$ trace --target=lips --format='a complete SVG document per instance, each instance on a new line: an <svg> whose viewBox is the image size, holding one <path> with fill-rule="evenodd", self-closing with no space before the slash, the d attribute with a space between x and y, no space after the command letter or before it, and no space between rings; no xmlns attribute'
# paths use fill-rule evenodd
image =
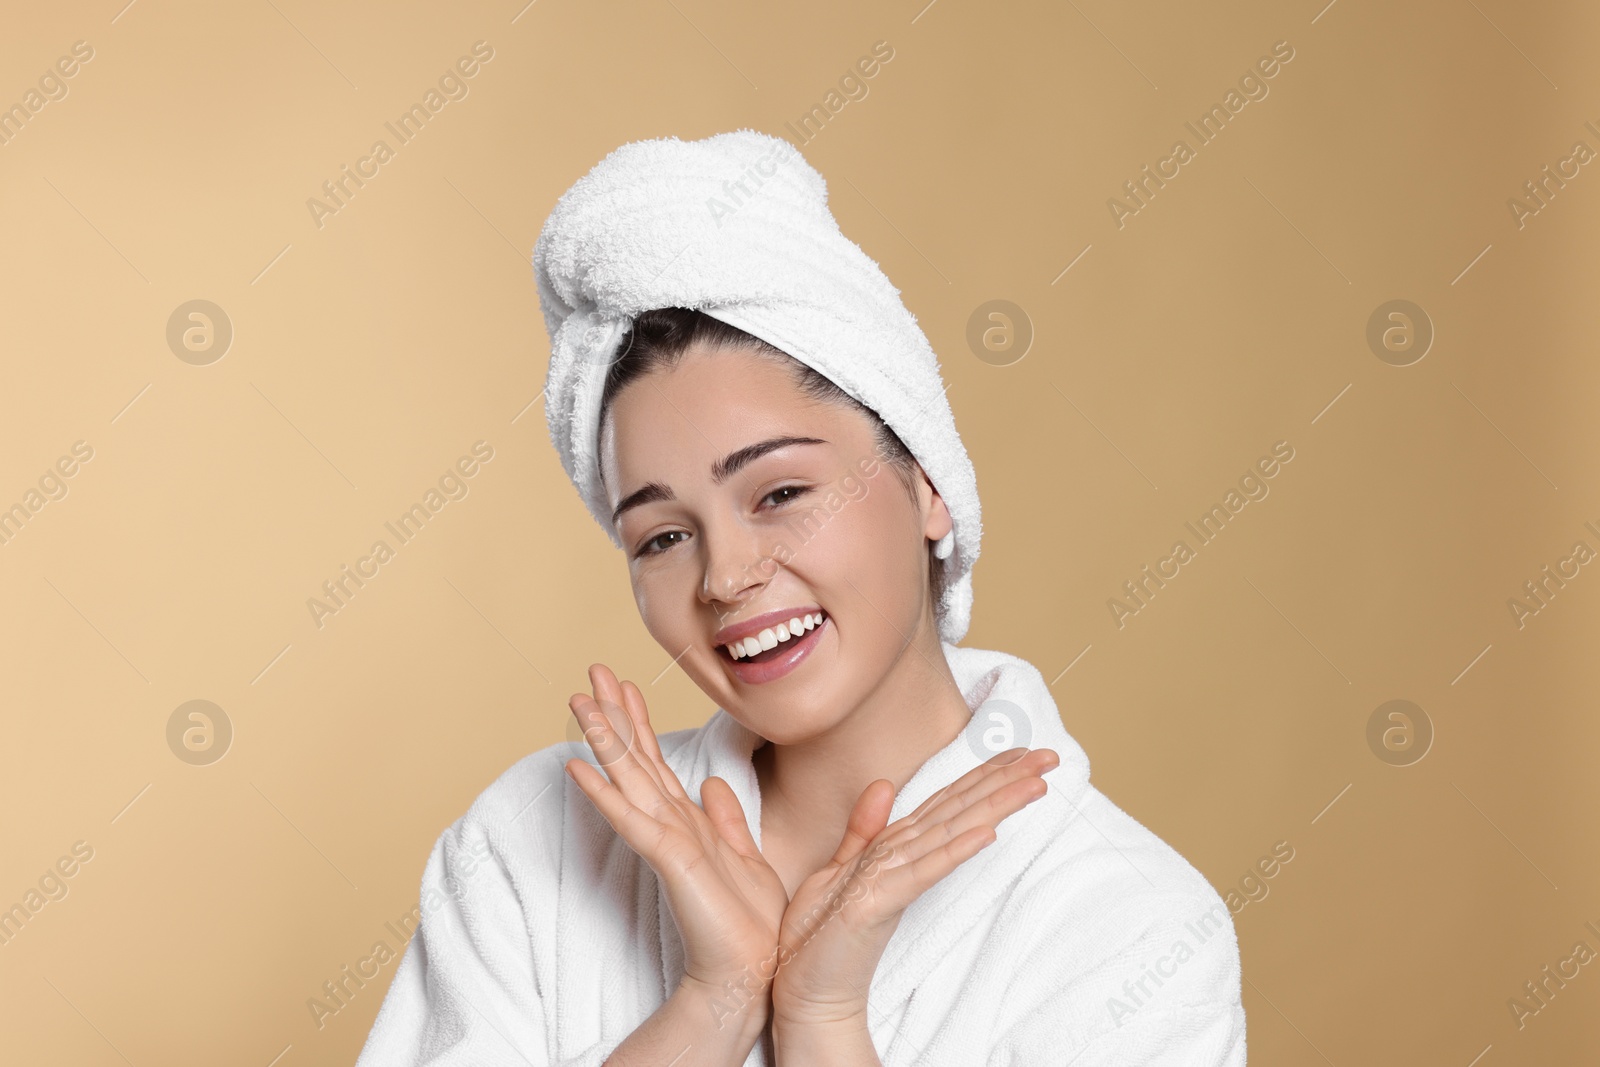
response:
<svg viewBox="0 0 1600 1067"><path fill-rule="evenodd" d="M745 638L758 636L761 631L768 628L775 629L779 623L786 623L792 619L810 614L822 613L822 609L815 605L786 608L764 613L725 627L718 631L712 638L712 645L719 647L724 646Z"/></svg>
<svg viewBox="0 0 1600 1067"><path fill-rule="evenodd" d="M822 620L800 637L792 638L762 652L766 659L733 659L725 645L717 645L718 653L731 675L747 685L759 685L778 680L799 667L822 642L822 632L834 628L834 618L822 612Z"/></svg>

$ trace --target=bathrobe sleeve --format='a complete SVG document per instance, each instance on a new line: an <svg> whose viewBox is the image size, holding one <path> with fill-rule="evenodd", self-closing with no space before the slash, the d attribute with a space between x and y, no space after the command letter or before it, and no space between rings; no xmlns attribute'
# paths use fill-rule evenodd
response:
<svg viewBox="0 0 1600 1067"><path fill-rule="evenodd" d="M598 1067L612 1048L595 1047L578 1056L557 1061L552 1055L535 954L538 947L528 928L522 898L508 868L505 853L471 811L439 837L426 863L420 903L422 920L400 963L356 1067ZM548 873L552 898L556 876ZM537 881L525 891L539 891Z"/></svg>

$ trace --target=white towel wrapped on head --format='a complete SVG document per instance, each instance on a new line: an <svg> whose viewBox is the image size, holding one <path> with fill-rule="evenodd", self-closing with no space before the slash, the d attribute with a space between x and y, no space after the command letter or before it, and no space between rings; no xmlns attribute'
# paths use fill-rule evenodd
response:
<svg viewBox="0 0 1600 1067"><path fill-rule="evenodd" d="M969 629L972 600L971 573L981 542L981 513L974 469L955 425L935 355L925 334L879 266L841 232L827 205L826 183L787 141L751 130L740 130L686 142L674 137L633 142L614 150L562 196L547 220L533 253L533 265L552 352L545 389L548 425L562 462L595 519L619 548L598 469L599 402L607 371L636 315L664 306L696 309L752 334L819 372L880 416L919 461L953 517L953 530L936 547L946 571L945 594L936 609L941 639L957 644Z"/></svg>

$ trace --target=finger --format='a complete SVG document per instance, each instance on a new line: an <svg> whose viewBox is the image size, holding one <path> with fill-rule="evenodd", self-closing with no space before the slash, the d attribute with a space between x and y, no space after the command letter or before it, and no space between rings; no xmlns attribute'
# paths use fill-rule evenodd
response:
<svg viewBox="0 0 1600 1067"><path fill-rule="evenodd" d="M991 794L996 790L1024 778L1041 776L1059 765L1059 758L1051 749L1026 751L1021 757L1000 762L989 762L978 768L982 773L962 789L952 791L922 814L921 822L936 821Z"/></svg>
<svg viewBox="0 0 1600 1067"><path fill-rule="evenodd" d="M619 735L627 734L621 738L629 751L633 750L638 741L637 732L632 729L632 718L624 705L623 690L614 672L603 663L591 664L588 673L595 700L601 704ZM618 721L619 713L623 721Z"/></svg>
<svg viewBox="0 0 1600 1067"><path fill-rule="evenodd" d="M997 838L993 828L981 826L968 830L911 860L897 854L884 863L893 862L894 866L881 865L860 875L870 879L875 910L887 918L900 913L920 896Z"/></svg>
<svg viewBox="0 0 1600 1067"><path fill-rule="evenodd" d="M1042 796L1049 790L1040 776L1024 774L1015 777L983 782L958 797L952 797L935 813L931 813L915 826L894 828L885 838L890 846L910 850L912 855L920 855L931 847L979 824L995 826L1006 817ZM919 847L912 844L919 841L924 842Z"/></svg>
<svg viewBox="0 0 1600 1067"><path fill-rule="evenodd" d="M1014 748L1001 753L982 763L933 793L914 809L903 821L910 823L917 821L931 809L952 795L959 794L998 768L1011 767L1017 759L1016 754L1027 752L1021 748Z"/></svg>
<svg viewBox="0 0 1600 1067"><path fill-rule="evenodd" d="M706 812L689 797L680 780L661 754L657 737L648 716L648 709L641 691L633 681L623 681L620 686L624 709L633 723L633 735L636 741L630 752L654 782L657 790L671 801L678 811L680 821L692 829L704 845L712 845L719 833L708 819ZM740 824L745 825L741 811Z"/></svg>
<svg viewBox="0 0 1600 1067"><path fill-rule="evenodd" d="M566 761L565 770L613 828L633 850L645 858L657 871L671 830L627 798L617 786L581 759L575 757Z"/></svg>
<svg viewBox="0 0 1600 1067"><path fill-rule="evenodd" d="M1001 795L998 808L978 810L977 814L968 814L958 822L951 822L1017 781L1040 781L1034 777L1055 755L1045 749L1036 753L1018 748L1001 754L1003 761L983 764L964 775L944 791L930 798L914 813L885 828L879 825L868 838L877 837L872 854L867 861L868 869L889 869L919 859L960 833L980 824L995 825L1007 815L1034 799L1028 792ZM1012 752L1026 752L1023 758L1011 759ZM1006 811L1004 806L1013 804L1017 806Z"/></svg>
<svg viewBox="0 0 1600 1067"><path fill-rule="evenodd" d="M630 749L627 738L632 733L628 718L618 706L597 700L588 694L576 693L569 698L569 707L579 723L583 741L589 745L600 767L607 768L623 759Z"/></svg>
<svg viewBox="0 0 1600 1067"><path fill-rule="evenodd" d="M974 829L987 828L992 831L1006 818L1044 796L1049 786L1040 778L1029 776L1005 785L940 821L929 822L915 829L912 836L886 841L885 846L892 854L881 864L887 869L915 863Z"/></svg>
<svg viewBox="0 0 1600 1067"><path fill-rule="evenodd" d="M1010 783L1029 776L1039 776L1059 765L1059 758L1052 749L1029 750L1019 759L981 764L929 799L909 816L895 824L892 831L940 821ZM1000 757L1009 757L1009 753L1002 753Z"/></svg>
<svg viewBox="0 0 1600 1067"><path fill-rule="evenodd" d="M763 891L752 874L763 868L774 881L778 877L760 850L750 830L748 820L732 786L719 776L710 776L701 783L701 795L703 812L694 823L696 831L714 837L718 843L732 849L746 864L728 862L724 868L736 871L755 894ZM690 802L691 810L696 807Z"/></svg>
<svg viewBox="0 0 1600 1067"><path fill-rule="evenodd" d="M895 795L893 784L886 779L876 779L864 790L851 812L840 844L830 862L834 865L841 866L854 860L884 829Z"/></svg>
<svg viewBox="0 0 1600 1067"><path fill-rule="evenodd" d="M673 799L642 765L634 748L626 743L620 730L626 729L630 737L633 733L630 719L619 705L603 703L583 694L575 694L570 702L574 713L584 725L584 737L609 779L630 801L649 812L654 818L664 817L664 809L677 809Z"/></svg>
<svg viewBox="0 0 1600 1067"><path fill-rule="evenodd" d="M851 873L850 878L861 879L868 883L872 904L870 910L880 921L898 915L916 899L997 838L993 828L979 825L948 840L941 840L938 845L913 859L898 851L886 857L875 857L873 864Z"/></svg>
<svg viewBox="0 0 1600 1067"><path fill-rule="evenodd" d="M673 875L684 876L706 855L701 844L670 817L678 810L657 793L662 808L658 809L668 815L670 822L657 819L652 812L633 802L612 782L582 760L574 758L567 762L566 770L621 838L665 880Z"/></svg>
<svg viewBox="0 0 1600 1067"><path fill-rule="evenodd" d="M992 827L982 826L966 831L906 865L888 872L891 877L888 882L904 880L905 886L885 886L891 903L905 896L905 905L951 873L962 864L998 838ZM897 871L901 873L902 879L891 878Z"/></svg>
<svg viewBox="0 0 1600 1067"><path fill-rule="evenodd" d="M717 776L710 776L703 781L701 787L702 804L707 818L720 837L740 854L752 858L760 855L760 851L749 828L748 820L734 790L725 780Z"/></svg>
<svg viewBox="0 0 1600 1067"><path fill-rule="evenodd" d="M647 706L642 693L634 682L628 680L621 683L624 708L633 720L636 748L642 756L641 762L657 781L664 792L680 800L687 800L687 795L676 775L662 756L657 737L649 718Z"/></svg>
<svg viewBox="0 0 1600 1067"><path fill-rule="evenodd" d="M641 713L643 699L631 682L619 683L613 672L602 664L594 664L590 670L596 700L618 734L622 735L622 746L613 752L616 759L631 757L656 790L664 795L682 796L681 789L675 792L667 787L658 768L659 754L647 716Z"/></svg>
<svg viewBox="0 0 1600 1067"><path fill-rule="evenodd" d="M639 747L657 761L662 761L662 756L658 741L650 721L647 707L643 694L637 685L630 680L621 682L622 702L627 711L635 717L636 725L641 727L639 735Z"/></svg>
<svg viewBox="0 0 1600 1067"><path fill-rule="evenodd" d="M668 822L693 832L703 844L710 844L715 834L701 809L687 795L677 776L662 759L641 691L631 682L620 682L606 664L597 663L590 666L589 673L597 699L581 713L586 720L604 712L596 737L604 751L603 765L622 793L660 822ZM609 723L613 733L626 730L626 740L614 740L603 727Z"/></svg>
<svg viewBox="0 0 1600 1067"><path fill-rule="evenodd" d="M594 693L594 700L602 709L618 741L617 747L608 751L608 761L621 761L629 758L652 783L659 792L668 793L660 778L649 766L650 760L641 753L644 742L634 709L628 706L624 688L609 667L602 663L590 665L588 673ZM645 720L644 731L653 733Z"/></svg>

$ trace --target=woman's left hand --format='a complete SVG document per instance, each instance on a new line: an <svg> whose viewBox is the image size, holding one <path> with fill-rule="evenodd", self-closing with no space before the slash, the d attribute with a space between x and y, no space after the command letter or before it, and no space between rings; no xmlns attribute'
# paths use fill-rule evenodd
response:
<svg viewBox="0 0 1600 1067"><path fill-rule="evenodd" d="M877 779L864 790L849 818L841 844L829 863L800 883L785 912L780 930L779 963L771 991L774 1027L837 1026L865 1022L867 993L879 960L907 905L994 840L999 822L1048 792L1040 776L1060 764L1054 751L1013 749L992 758L929 798L912 813L886 827L896 792L888 779Z"/></svg>

